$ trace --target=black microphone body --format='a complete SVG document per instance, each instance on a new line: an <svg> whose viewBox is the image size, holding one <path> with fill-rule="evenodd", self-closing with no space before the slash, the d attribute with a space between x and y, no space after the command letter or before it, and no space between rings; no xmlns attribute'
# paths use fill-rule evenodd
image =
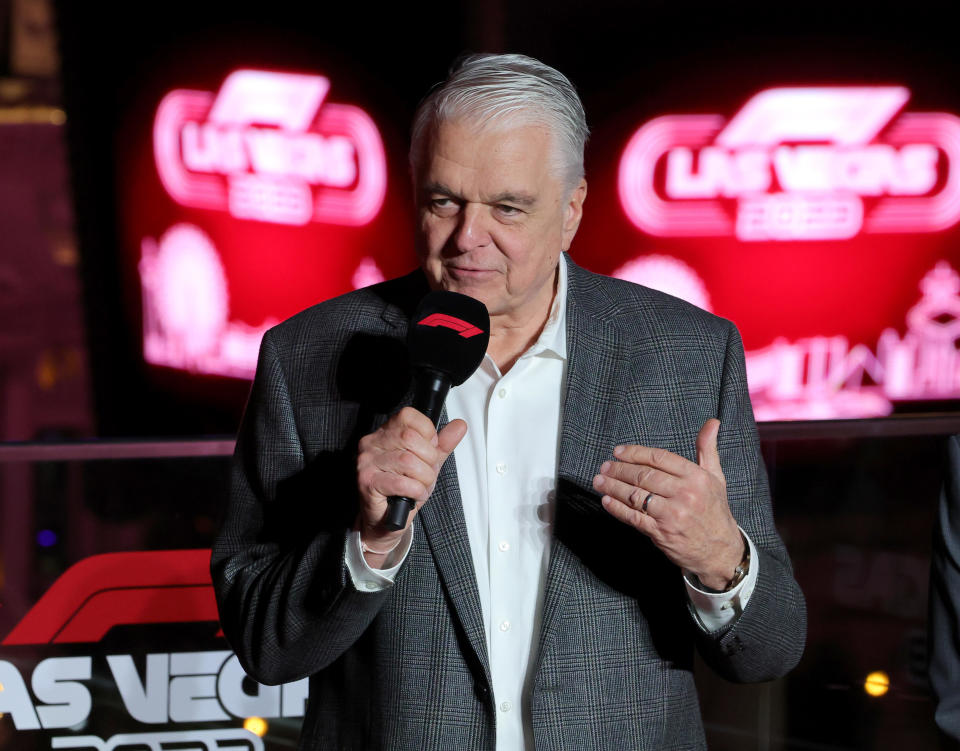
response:
<svg viewBox="0 0 960 751"><path fill-rule="evenodd" d="M411 318L408 336L408 347L414 375L414 395L412 406L427 416L437 426L449 388L462 384L470 377L483 359L489 339L489 314L482 302L458 293L439 290L425 296ZM405 527L410 513L415 507L415 500L406 497L392 496L387 499L388 509L382 523L387 530L399 530Z"/></svg>
<svg viewBox="0 0 960 751"><path fill-rule="evenodd" d="M442 372L429 368L422 368L415 375L415 388L412 406L430 418L436 428L438 424L446 397L452 384L450 376Z"/></svg>
<svg viewBox="0 0 960 751"><path fill-rule="evenodd" d="M448 374L424 367L414 374L414 398L411 406L427 416L437 427L445 400L451 386L451 380ZM402 496L390 496L388 500L388 509L383 522L385 529L398 530L404 528L409 514L415 507L415 500Z"/></svg>

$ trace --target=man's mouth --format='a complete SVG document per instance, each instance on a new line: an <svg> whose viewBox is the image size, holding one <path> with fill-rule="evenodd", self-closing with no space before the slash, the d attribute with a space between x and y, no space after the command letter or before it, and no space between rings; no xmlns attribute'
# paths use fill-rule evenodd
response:
<svg viewBox="0 0 960 751"><path fill-rule="evenodd" d="M494 273L493 269L482 268L478 267L452 266L445 266L446 270L454 276L467 275L478 275Z"/></svg>

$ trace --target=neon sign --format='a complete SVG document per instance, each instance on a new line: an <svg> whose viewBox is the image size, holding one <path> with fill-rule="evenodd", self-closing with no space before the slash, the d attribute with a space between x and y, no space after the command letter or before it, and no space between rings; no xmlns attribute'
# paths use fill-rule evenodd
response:
<svg viewBox="0 0 960 751"><path fill-rule="evenodd" d="M864 344L851 344L846 336L812 336L791 341L781 336L765 348L746 352L746 365L750 395L756 418L760 421L881 417L891 414L894 402L960 399L960 275L945 261L940 261L920 280L921 299L907 312L905 336L890 328L883 329L874 351ZM657 254L634 259L617 270L614 275L678 296L709 311L710 304L706 286L693 269L677 259Z"/></svg>
<svg viewBox="0 0 960 751"><path fill-rule="evenodd" d="M86 643L86 653L46 657L32 664L0 659L0 712L9 716L16 731L44 731L52 747L115 751L132 747L163 751L176 748L217 749L264 750L262 738L243 728L222 727L222 723L252 717L296 721L303 717L309 689L307 678L274 686L258 684L246 675L236 655L227 649L180 652L150 650L146 655L117 654L102 644L114 626L217 622L217 611L209 569L210 549L123 552L94 555L69 567L3 640L3 646ZM80 728L88 730L106 708L115 718L106 728L122 731L108 738L75 733ZM137 732L124 732L117 725L117 709L122 707ZM104 684L109 684L112 692L106 703L102 700ZM103 666L102 676L93 681L95 663ZM141 733L143 725L157 729ZM212 728L205 723L220 723Z"/></svg>
<svg viewBox="0 0 960 751"><path fill-rule="evenodd" d="M250 379L254 373L261 339L266 330L279 322L271 317L257 327L230 319L228 285L220 254L207 234L194 225L183 223L172 226L159 240L144 237L139 268L142 289L144 358L150 363L194 372Z"/></svg>
<svg viewBox="0 0 960 751"><path fill-rule="evenodd" d="M149 190L169 196L179 206L216 212L204 217L178 209L156 221L154 194L137 206L148 230L137 228L134 241L141 251L137 267L142 289L143 352L146 362L193 373L252 379L263 332L286 316L328 297L381 280L384 276L359 235L355 270L352 278L325 254L318 259L315 249L322 246L337 255L350 246L346 228L369 224L383 208L387 185L386 155L380 133L368 114L356 106L328 101L332 83L326 76L241 69L228 74L217 92L176 89L162 96L152 121L152 155L160 185ZM269 283L251 280L268 247L284 267L302 272L293 280L290 273L275 273Z"/></svg>
<svg viewBox="0 0 960 751"><path fill-rule="evenodd" d="M743 241L771 241L848 239L860 233L935 232L960 222L960 118L944 113L902 113L910 94L905 87L881 87L801 87L768 89L757 94L728 122L721 115L669 115L649 121L634 134L623 153L619 166L618 187L622 206L632 222L643 231L656 236L734 236Z"/></svg>
<svg viewBox="0 0 960 751"><path fill-rule="evenodd" d="M218 93L178 89L165 96L157 109L153 130L154 157L159 176L168 194L181 205L228 212L234 217L290 225L305 225L311 221L347 225L366 225L379 211L386 192L386 159L380 134L367 113L355 106L326 102L330 81L324 76L239 70L227 76Z"/></svg>

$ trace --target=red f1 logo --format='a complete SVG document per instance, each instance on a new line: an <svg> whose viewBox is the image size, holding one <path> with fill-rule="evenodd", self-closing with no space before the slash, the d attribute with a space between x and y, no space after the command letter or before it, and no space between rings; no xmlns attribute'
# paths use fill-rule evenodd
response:
<svg viewBox="0 0 960 751"><path fill-rule="evenodd" d="M218 615L209 569L210 549L149 551L101 554L81 560L62 574L42 597L2 641L3 646L36 644L94 642L100 641L112 627L117 625L217 621Z"/></svg>
<svg viewBox="0 0 960 751"><path fill-rule="evenodd" d="M438 326L448 328L458 332L458 335L464 338L470 338L484 332L474 325L450 315L441 313L433 313L417 323L421 325L436 327Z"/></svg>

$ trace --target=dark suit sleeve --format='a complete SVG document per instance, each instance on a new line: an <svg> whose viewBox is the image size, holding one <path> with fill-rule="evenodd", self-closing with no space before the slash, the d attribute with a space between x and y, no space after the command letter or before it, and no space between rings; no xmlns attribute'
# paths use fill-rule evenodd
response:
<svg viewBox="0 0 960 751"><path fill-rule="evenodd" d="M950 437L948 445L948 470L939 501L934 531L931 559L931 578L929 608L929 678L936 701L935 720L949 748L958 748L960 740L960 435Z"/></svg>
<svg viewBox="0 0 960 751"><path fill-rule="evenodd" d="M343 565L344 538L350 522L344 515L353 511L336 474L345 462L332 462L329 467L311 474L306 464L286 375L271 330L263 339L255 379L238 438L233 462L229 503L219 535L212 549L211 567L222 627L247 673L264 684L282 683L311 675L334 661L361 636L389 594L356 592Z"/></svg>
<svg viewBox="0 0 960 751"><path fill-rule="evenodd" d="M775 528L768 482L747 387L743 347L739 334L730 323L717 416L721 422L719 441L720 457L727 483L728 498L733 515L757 548L759 559L759 573L755 588L744 610L732 625L713 633L700 632L698 637L701 656L720 674L731 681L746 682L770 680L784 675L794 667L801 657L806 637L806 610L804 597L793 575L787 551Z"/></svg>

